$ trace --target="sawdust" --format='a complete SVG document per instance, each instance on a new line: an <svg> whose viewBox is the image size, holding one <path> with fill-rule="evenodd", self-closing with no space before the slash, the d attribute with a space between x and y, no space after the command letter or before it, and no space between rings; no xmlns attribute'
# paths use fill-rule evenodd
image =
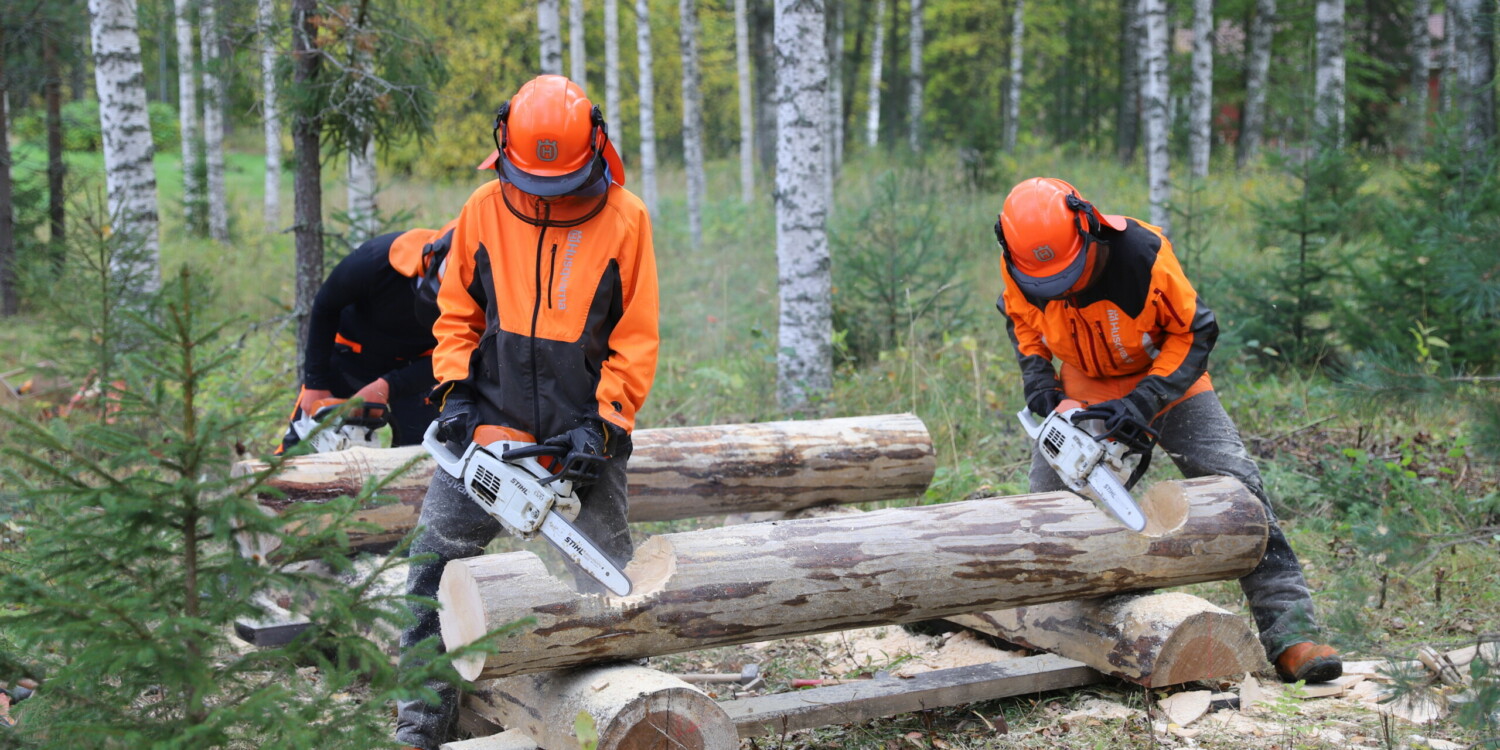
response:
<svg viewBox="0 0 1500 750"><path fill-rule="evenodd" d="M1059 721L1067 723L1076 723L1080 721L1092 719L1099 720L1117 720L1137 718L1144 715L1143 711L1112 701L1100 698L1090 698L1081 704L1078 708L1071 712L1059 717Z"/></svg>
<svg viewBox="0 0 1500 750"><path fill-rule="evenodd" d="M831 656L825 670L834 675L890 670L893 676L906 677L937 670L1024 657L1024 652L996 649L971 632L961 631L944 638L914 635L897 626L882 626L868 629L826 634L818 637Z"/></svg>

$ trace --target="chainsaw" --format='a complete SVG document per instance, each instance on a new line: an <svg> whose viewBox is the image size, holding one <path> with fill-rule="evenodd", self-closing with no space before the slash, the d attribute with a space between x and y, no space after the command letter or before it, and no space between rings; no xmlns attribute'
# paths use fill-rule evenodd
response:
<svg viewBox="0 0 1500 750"><path fill-rule="evenodd" d="M1146 430L1138 431L1145 434L1126 437L1102 432L1103 420L1085 419L1074 422L1073 417L1084 411L1080 402L1070 399L1064 401L1038 425L1028 408L1023 408L1017 415L1028 435L1035 440L1042 457L1072 491L1091 500L1113 515L1127 527L1138 532L1145 528L1146 518L1129 491L1145 472L1154 443L1154 436Z"/></svg>
<svg viewBox="0 0 1500 750"><path fill-rule="evenodd" d="M338 414L346 399L321 399L314 403L312 414L304 412L291 423L298 440L308 443L314 453L340 451L356 447L379 448L384 446L379 431L387 426L389 410L387 405L382 403L365 403L360 407Z"/></svg>
<svg viewBox="0 0 1500 750"><path fill-rule="evenodd" d="M628 578L592 541L570 522L581 508L572 483L550 472L537 458L549 456L561 459L568 451L567 447L542 445L503 438L481 444L485 428L480 428L461 457L455 456L437 436L438 422L432 422L424 436L423 445L442 469L460 481L469 497L509 532L524 540L531 540L539 533L586 573L617 595L628 596L632 587Z"/></svg>

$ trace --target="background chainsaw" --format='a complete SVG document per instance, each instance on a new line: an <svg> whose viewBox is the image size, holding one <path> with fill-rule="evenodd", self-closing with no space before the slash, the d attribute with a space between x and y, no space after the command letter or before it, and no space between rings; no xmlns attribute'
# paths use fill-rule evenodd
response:
<svg viewBox="0 0 1500 750"><path fill-rule="evenodd" d="M1089 499L1108 511L1130 529L1141 532L1146 526L1145 516L1129 491L1145 470L1154 444L1148 433L1131 440L1100 433L1103 420L1087 419L1074 423L1073 417L1084 410L1080 401L1065 400L1038 426L1027 407L1016 414L1028 434L1035 441L1043 458L1071 490Z"/></svg>
<svg viewBox="0 0 1500 750"><path fill-rule="evenodd" d="M381 448L385 444L379 431L388 425L388 405L381 403L366 403L362 406L339 415L339 410L348 400L335 398L319 400L313 404L313 414L304 413L291 424L299 440L309 444L314 453L339 451L355 447Z"/></svg>
<svg viewBox="0 0 1500 750"><path fill-rule="evenodd" d="M469 497L511 533L528 541L539 533L590 576L619 596L628 596L632 587L629 580L592 541L570 522L577 514L580 506L571 482L559 478L537 461L540 456L563 457L567 448L503 439L485 442L485 428L478 430L462 457L456 457L436 435L439 426L434 420L424 435L423 445L443 470L460 480Z"/></svg>

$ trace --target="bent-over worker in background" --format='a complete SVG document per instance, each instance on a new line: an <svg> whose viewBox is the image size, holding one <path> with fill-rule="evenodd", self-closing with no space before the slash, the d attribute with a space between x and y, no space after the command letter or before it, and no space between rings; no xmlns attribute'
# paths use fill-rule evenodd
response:
<svg viewBox="0 0 1500 750"><path fill-rule="evenodd" d="M498 113L495 125L496 152L480 169L494 168L500 178L475 190L459 215L445 284L440 288L434 368L439 383L430 399L441 405L437 437L462 452L480 426L501 428L509 439L564 447L562 477L572 481L582 506L575 526L620 566L634 553L627 522L626 463L632 451L631 432L654 379L658 347L657 279L649 216L640 200L624 188L625 174L600 112L578 86L563 76L543 75L525 84ZM436 555L436 560L410 566L407 594L434 598L446 562L479 554L502 527L468 496L460 480L436 470L424 500L411 555ZM398 705L397 740L409 746L433 750L450 737L457 711L455 686L434 683L440 702L402 701ZM415 624L402 633L403 651L438 633L438 612L420 607ZM582 588L604 591L584 575L575 575Z"/></svg>
<svg viewBox="0 0 1500 750"><path fill-rule="evenodd" d="M436 299L456 219L441 229L415 229L382 235L366 242L338 263L318 290L311 313L305 347L302 387L290 421L295 422L305 414L315 414L320 400L356 398L388 406L393 446L418 445L426 428L437 415L437 408L426 402L434 383L431 358L435 342L431 329L438 315ZM281 453L300 442L295 430L290 427L276 453Z"/></svg>
<svg viewBox="0 0 1500 750"><path fill-rule="evenodd" d="M1193 290L1161 229L1132 218L1100 213L1068 183L1054 178L1031 178L1015 186L1005 200L995 231L1002 250L1003 292L999 302L1020 366L1028 410L1046 416L1065 398L1084 402L1093 417L1103 415L1106 429L1145 425L1159 434L1159 443L1186 477L1225 475L1239 480L1264 503L1269 519L1269 541L1258 567L1240 580L1267 655L1283 680L1327 681L1342 674L1341 659L1332 647L1318 643L1312 601L1299 562L1275 519L1259 472L1214 391L1206 367L1219 330L1214 315ZM1034 446L1029 485L1033 492L1067 489Z"/></svg>

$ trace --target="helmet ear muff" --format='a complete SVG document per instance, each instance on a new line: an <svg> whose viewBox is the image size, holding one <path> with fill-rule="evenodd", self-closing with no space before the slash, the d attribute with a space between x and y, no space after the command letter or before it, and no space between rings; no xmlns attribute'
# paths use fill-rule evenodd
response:
<svg viewBox="0 0 1500 750"><path fill-rule="evenodd" d="M510 111L510 103L508 99L497 108L492 136L496 145L497 155L493 167L498 176L503 177L501 163L505 157L505 149L508 144L508 119Z"/></svg>
<svg viewBox="0 0 1500 750"><path fill-rule="evenodd" d="M1080 197L1075 193L1065 196L1065 206L1088 219L1088 234L1097 235L1100 230L1100 221L1093 205ZM1075 217L1075 221L1081 234L1083 230L1082 224Z"/></svg>

